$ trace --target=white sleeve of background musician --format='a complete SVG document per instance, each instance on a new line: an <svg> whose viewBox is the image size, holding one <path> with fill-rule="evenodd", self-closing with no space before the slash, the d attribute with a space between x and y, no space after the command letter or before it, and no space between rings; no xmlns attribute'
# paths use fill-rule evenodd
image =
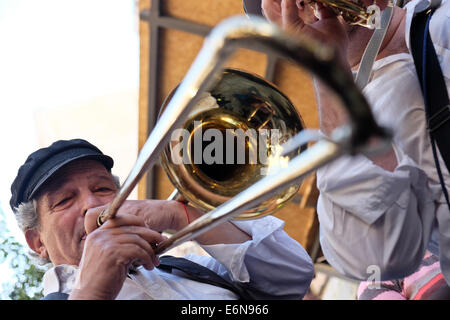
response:
<svg viewBox="0 0 450 320"><path fill-rule="evenodd" d="M341 158L317 171L317 184L320 191L317 210L319 218L321 247L328 262L339 272L349 277L366 281L375 271L379 274L380 280L399 279L415 271L424 257L433 227L438 193L430 187L429 180L425 172L420 168L407 156L397 149L398 167L392 172L384 170L363 156Z"/></svg>

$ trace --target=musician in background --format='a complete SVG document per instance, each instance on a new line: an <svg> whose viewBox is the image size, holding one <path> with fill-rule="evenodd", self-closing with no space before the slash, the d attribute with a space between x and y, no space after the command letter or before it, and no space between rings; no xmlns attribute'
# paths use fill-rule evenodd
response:
<svg viewBox="0 0 450 320"><path fill-rule="evenodd" d="M318 208L322 249L329 263L342 273L350 277L366 280L371 276L379 277L380 281L403 278L417 270L427 249L440 258L440 265L446 281L450 284L450 213L439 181L430 143L423 98L410 50L409 34L412 17L430 6L429 1L415 0L407 3L404 8L395 7L392 18L372 69L372 74L363 90L378 123L392 129L394 133L391 149L385 155L369 158L364 156L342 157L317 171L319 193ZM293 34L306 35L337 47L343 64L351 74L356 71L373 31L359 26L351 26L333 13L330 8L320 4L317 5L319 20L311 24L305 24L301 17L304 12L302 1L288 0L262 0L262 8L267 18ZM429 29L448 91L450 84L450 1L443 0L431 18ZM321 129L327 135L346 121L342 111L334 107L336 101L319 82L315 81ZM438 156L447 191L450 186L449 173L439 154ZM387 0L377 0L376 3L382 11L387 7ZM367 5L372 4L373 0L363 1Z"/></svg>
<svg viewBox="0 0 450 320"><path fill-rule="evenodd" d="M65 141L60 140L31 154L20 168L11 188L12 196L10 203L29 246L40 259L54 265L43 275L45 299L284 299L301 299L308 289L313 276L313 266L311 260L302 246L283 231L283 221L270 216L258 220L225 222L195 239L211 256L188 256L186 260L172 257L156 257L151 245L159 243L165 239L161 232L168 229L179 230L203 214L199 210L175 201L152 200L136 201L126 201L119 210L116 217L97 227L96 220L103 208L112 201L118 191L118 182L111 173L113 160L87 141L79 139ZM132 271L131 266L141 265Z"/></svg>

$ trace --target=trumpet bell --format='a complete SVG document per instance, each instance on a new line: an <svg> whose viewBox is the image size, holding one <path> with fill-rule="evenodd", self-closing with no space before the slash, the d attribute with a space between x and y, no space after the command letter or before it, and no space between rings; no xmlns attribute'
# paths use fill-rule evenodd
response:
<svg viewBox="0 0 450 320"><path fill-rule="evenodd" d="M260 77L243 71L232 69L225 69L220 79L208 91L197 98L196 104L182 127L172 133L170 142L161 154L161 164L173 184L184 197L194 206L205 211L210 211L230 199L273 171L303 151L305 147L280 157L282 144L304 129L303 121L290 100L276 87ZM276 196L239 215L234 219L252 219L273 213L280 208L297 192L300 185L294 185L281 192ZM171 94L162 105L162 111L170 100Z"/></svg>

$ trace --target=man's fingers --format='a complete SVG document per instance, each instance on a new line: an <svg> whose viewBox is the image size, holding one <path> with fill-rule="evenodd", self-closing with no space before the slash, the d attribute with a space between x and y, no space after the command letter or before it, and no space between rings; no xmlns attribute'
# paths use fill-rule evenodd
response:
<svg viewBox="0 0 450 320"><path fill-rule="evenodd" d="M133 208L141 209L137 204L142 203L138 201L133 201L127 200L121 207L116 214L114 218L108 220L102 225L106 225L106 227L115 227L123 225L141 225L145 224L144 220L142 215L138 215ZM106 209L107 209L108 205L92 208L87 211L85 217L85 229L88 234L98 228L97 223L97 219L100 214Z"/></svg>
<svg viewBox="0 0 450 320"><path fill-rule="evenodd" d="M122 231L126 232L137 237L135 239L142 248L146 250L149 256L153 262L153 266L159 266L159 258L155 254L153 249L155 244L157 244L167 239L166 237L157 232L147 228L142 227L130 226L124 226L126 227L121 227Z"/></svg>
<svg viewBox="0 0 450 320"><path fill-rule="evenodd" d="M157 266L153 258L153 255L149 254L146 250L139 246L138 246L131 243L127 244L123 244L117 253L121 257L117 260L123 263L128 269L132 264L137 265L141 265L150 270Z"/></svg>
<svg viewBox="0 0 450 320"><path fill-rule="evenodd" d="M160 262L159 257L155 254L153 249L155 244L158 244L168 238L157 232L147 228L130 226L122 227L126 229L124 230L131 232L136 235L145 242L145 245L142 241L138 240L142 247L147 251L149 255L152 260L152 265L150 268L153 268L153 266L158 266ZM145 267L149 268L149 265Z"/></svg>
<svg viewBox="0 0 450 320"><path fill-rule="evenodd" d="M152 269L155 266L159 266L159 258L155 254L152 245L149 243L155 243L155 242L147 240L136 234L126 234L121 236L118 240L121 246L124 245L128 246L128 245L132 244L141 249L145 251L145 261L139 263L143 265L148 269ZM130 257L134 259L134 261L139 260L137 261L142 261L142 255L136 256L129 252Z"/></svg>
<svg viewBox="0 0 450 320"><path fill-rule="evenodd" d="M282 21L281 16L281 0L262 0L261 5L262 12L265 17L270 21L281 26Z"/></svg>
<svg viewBox="0 0 450 320"><path fill-rule="evenodd" d="M142 217L128 214L118 214L113 218L108 220L101 226L104 228L115 228L123 226L140 226L145 227L146 225L144 220ZM85 229L87 234L88 234L98 228L96 220L98 216L106 207L100 207L98 208L90 209L86 215L85 222Z"/></svg>
<svg viewBox="0 0 450 320"><path fill-rule="evenodd" d="M114 218L107 220L102 226L102 227L107 228L115 228L125 226L139 226L146 227L145 222L143 218L142 217L128 214L117 214Z"/></svg>
<svg viewBox="0 0 450 320"><path fill-rule="evenodd" d="M157 232L142 227L132 226L123 226L118 228L104 229L99 229L95 234L95 240L97 243L101 243L101 247L107 248L107 254L118 254L118 261L141 261L141 264L150 269L159 264L159 258L155 255L152 245L159 243L166 238ZM135 255L138 248L144 251L146 255L142 255L142 251L138 251L139 255ZM128 248L128 251L123 251L124 247ZM91 241L92 239L87 238Z"/></svg>
<svg viewBox="0 0 450 320"><path fill-rule="evenodd" d="M297 3L296 5L296 0L282 0L281 5L282 21L282 25L285 30L294 30L298 31L302 29L304 25L304 21L299 17Z"/></svg>
<svg viewBox="0 0 450 320"><path fill-rule="evenodd" d="M326 6L319 2L316 2L315 7L316 5L316 12L318 12L318 15L320 19L335 18L336 16L336 14L330 7Z"/></svg>
<svg viewBox="0 0 450 320"><path fill-rule="evenodd" d="M161 242L165 240L167 238L160 234L160 233L145 227L133 226L122 226L122 227L114 229L111 234L114 236L121 234L129 234L138 236L144 240L148 243L152 244L156 244Z"/></svg>
<svg viewBox="0 0 450 320"><path fill-rule="evenodd" d="M101 212L107 208L106 204L105 206L98 207L90 209L86 212L84 223L85 228L87 235L96 229L97 229L97 218Z"/></svg>

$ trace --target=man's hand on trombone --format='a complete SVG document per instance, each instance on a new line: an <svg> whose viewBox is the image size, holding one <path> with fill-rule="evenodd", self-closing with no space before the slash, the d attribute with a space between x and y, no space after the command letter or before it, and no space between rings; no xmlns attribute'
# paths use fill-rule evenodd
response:
<svg viewBox="0 0 450 320"><path fill-rule="evenodd" d="M126 200L118 211L117 215L133 215L141 218L146 227L155 231L160 232L167 230L172 230L179 231L205 213L192 206L185 205L178 201L156 200ZM200 244L207 245L223 243L241 243L250 240L250 236L228 221L199 236L195 240ZM86 213L85 227L88 234L97 228L96 221L98 215L106 206L94 208Z"/></svg>
<svg viewBox="0 0 450 320"><path fill-rule="evenodd" d="M85 228L87 234L80 266L80 271L75 290L72 293L71 298L94 299L114 299L119 292L127 275L128 271L132 265L142 265L145 269L150 270L159 265L159 260L151 247L167 238L160 233L169 229L177 231L183 228L203 214L200 210L190 206L184 205L177 201L155 200L127 200L120 208L115 218L106 221L101 227L97 227L96 219L105 206L90 209L86 214L85 221ZM196 240L201 244L207 245L223 243L240 243L252 239L248 235L229 222L224 223L200 236Z"/></svg>

